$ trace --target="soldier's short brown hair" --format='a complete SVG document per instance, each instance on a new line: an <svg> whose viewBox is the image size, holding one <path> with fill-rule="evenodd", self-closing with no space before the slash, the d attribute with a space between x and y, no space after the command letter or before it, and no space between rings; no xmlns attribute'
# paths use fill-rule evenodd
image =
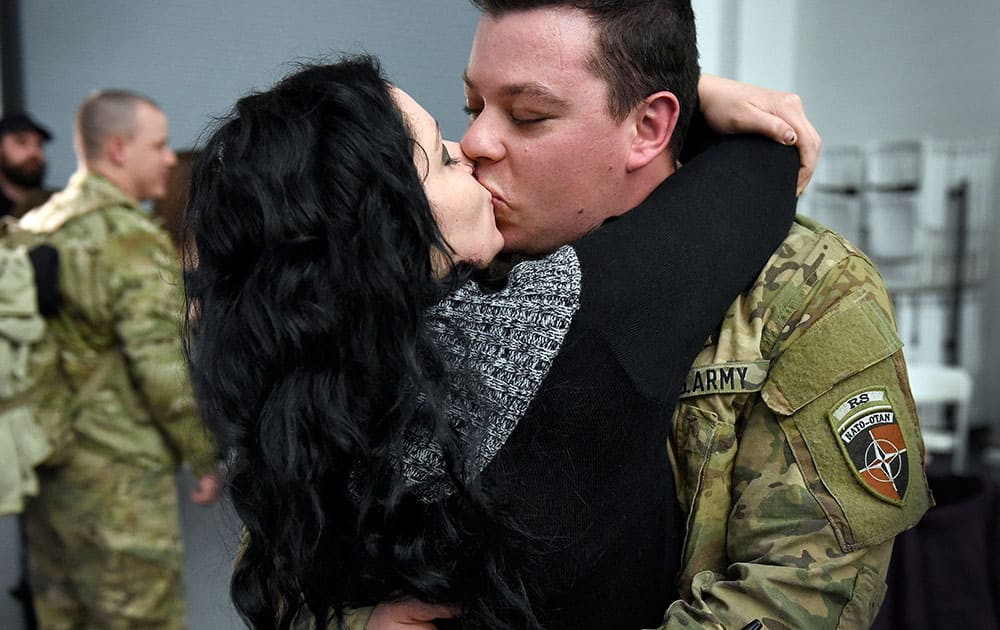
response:
<svg viewBox="0 0 1000 630"><path fill-rule="evenodd" d="M99 157L104 145L111 136L118 135L128 138L133 137L137 130L136 109L141 102L160 110L157 103L141 93L124 90L112 89L96 91L90 94L81 105L76 116L74 133L78 148L82 158L89 161Z"/></svg>

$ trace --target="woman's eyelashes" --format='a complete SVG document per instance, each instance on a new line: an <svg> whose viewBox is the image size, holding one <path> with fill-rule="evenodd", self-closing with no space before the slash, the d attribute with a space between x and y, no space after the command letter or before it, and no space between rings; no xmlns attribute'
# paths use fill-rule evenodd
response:
<svg viewBox="0 0 1000 630"><path fill-rule="evenodd" d="M460 160L451 156L450 152L448 150L446 145L442 144L442 152L443 162L444 166L451 166L455 165L460 164Z"/></svg>

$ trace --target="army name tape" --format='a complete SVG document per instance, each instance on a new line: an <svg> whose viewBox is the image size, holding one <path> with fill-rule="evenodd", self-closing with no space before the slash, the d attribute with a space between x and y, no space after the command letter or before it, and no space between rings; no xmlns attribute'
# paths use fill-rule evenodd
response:
<svg viewBox="0 0 1000 630"><path fill-rule="evenodd" d="M757 361L737 361L694 368L689 371L682 390L680 396L682 398L714 394L730 394L760 391L767 376L769 363L766 359Z"/></svg>

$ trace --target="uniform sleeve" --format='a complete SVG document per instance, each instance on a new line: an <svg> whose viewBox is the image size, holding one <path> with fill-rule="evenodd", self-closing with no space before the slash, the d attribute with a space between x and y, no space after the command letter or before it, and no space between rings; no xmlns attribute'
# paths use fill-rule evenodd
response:
<svg viewBox="0 0 1000 630"><path fill-rule="evenodd" d="M183 319L183 297L177 253L167 235L149 230L131 229L111 237L102 255L102 262L107 276L116 336L125 356L132 381L143 405L178 459L190 463L196 475L211 473L217 458L216 448L198 415L183 356L181 341L181 323Z"/></svg>
<svg viewBox="0 0 1000 630"><path fill-rule="evenodd" d="M715 513L725 517L714 524L695 513L689 523L689 537L724 538L724 559L694 558L701 571L689 570L680 588L685 598L669 606L662 628L740 628L756 618L767 628L868 628L873 622L885 593L885 579L894 536L915 524L931 504L923 469L924 450L887 293L876 271L864 257L850 256L812 288L805 307L792 316L777 342L777 352L760 395L752 398L727 447L735 454L727 471L732 480L731 503ZM730 423L727 419L712 418L720 426Z"/></svg>

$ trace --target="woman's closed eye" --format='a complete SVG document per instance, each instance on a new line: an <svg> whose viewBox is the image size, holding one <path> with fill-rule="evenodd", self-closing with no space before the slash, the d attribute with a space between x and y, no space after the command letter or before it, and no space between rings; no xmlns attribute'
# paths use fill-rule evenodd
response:
<svg viewBox="0 0 1000 630"><path fill-rule="evenodd" d="M444 166L452 166L460 164L461 160L452 156L448 150L446 145L442 144L442 154L443 162Z"/></svg>

